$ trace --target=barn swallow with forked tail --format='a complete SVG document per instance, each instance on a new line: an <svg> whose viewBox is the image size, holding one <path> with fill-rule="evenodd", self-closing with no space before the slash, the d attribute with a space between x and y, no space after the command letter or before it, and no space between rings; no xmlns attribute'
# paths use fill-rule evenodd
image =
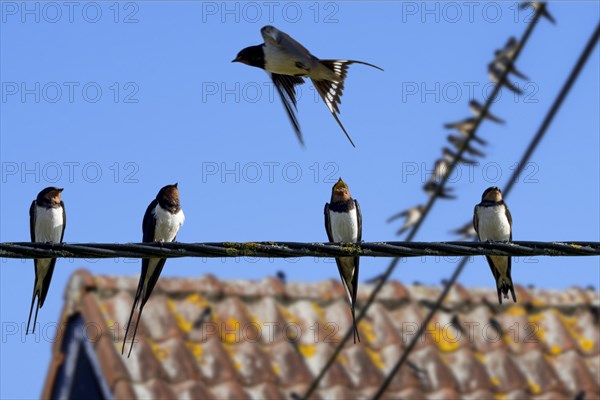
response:
<svg viewBox="0 0 600 400"><path fill-rule="evenodd" d="M353 60L321 60L314 56L301 44L287 34L272 26L264 26L261 30L261 34L264 40L263 44L248 47L241 50L232 62L239 62L265 70L270 76L286 110L300 143L304 144L303 138L298 120L296 116L296 94L295 87L304 83L303 77L309 77L332 115L352 145L356 147L339 119L339 106L349 65L354 64L362 64L384 71L380 68L370 63Z"/></svg>
<svg viewBox="0 0 600 400"><path fill-rule="evenodd" d="M461 135L465 137L469 137L475 126L475 118L468 118L457 122L444 124L445 129L456 129ZM486 141L474 135L471 139L485 146L487 143Z"/></svg>
<svg viewBox="0 0 600 400"><path fill-rule="evenodd" d="M30 207L30 233L32 242L62 243L66 226L66 214L64 204L61 198L62 188L48 187L40 191ZM56 258L44 258L42 259L34 259L35 280L32 299L26 332L26 335L29 331L31 317L36 297L38 298L35 314L33 326L31 333L34 333L39 309L41 309L43 305L48 292L53 272L56 262Z"/></svg>
<svg viewBox="0 0 600 400"><path fill-rule="evenodd" d="M471 100L469 103L469 107L471 111L475 116L475 117L479 117L483 109L483 106L476 100ZM495 122L500 124L504 124L506 122L487 111L484 117L493 122Z"/></svg>
<svg viewBox="0 0 600 400"><path fill-rule="evenodd" d="M181 208L178 187L177 183L162 187L156 197L150 204L145 213L142 226L143 236L143 242L171 242L175 241L177 234L185 219L184 214ZM128 321L122 348L123 353L132 318L137 304L140 302L139 310L137 319L133 333L132 341L128 356L130 355L132 350L143 309L151 294L158 280L160 274L166 262L165 258L151 258L149 259L142 259L142 269L130 316Z"/></svg>
<svg viewBox="0 0 600 400"><path fill-rule="evenodd" d="M443 147L442 151L445 159L450 163L462 163L468 165L476 165L479 163L478 162L472 159L466 158L465 157L461 155L461 157L457 159L458 153L453 152L452 150L447 147Z"/></svg>
<svg viewBox="0 0 600 400"><path fill-rule="evenodd" d="M331 202L326 204L324 209L326 230L329 242L346 243L357 243L362 241L362 215L358 201L353 199L350 194L349 189L345 182L340 177L338 181L332 188ZM354 343L360 339L355 317L355 309L357 294L360 257L337 257L336 262L351 308L354 330Z"/></svg>
<svg viewBox="0 0 600 400"><path fill-rule="evenodd" d="M541 6L542 6L542 2L529 1L524 1L519 5L519 9L525 9L528 7L532 7L536 12L540 12ZM550 22L553 24L556 24L556 21L552 15L548 12L547 7L544 7L541 12L541 16L546 18Z"/></svg>
<svg viewBox="0 0 600 400"><path fill-rule="evenodd" d="M430 180L423 186L423 190L430 196L434 196L438 190L439 185L437 182ZM455 189L451 187L444 186L441 190L437 196L442 199L447 199L449 200L456 199L456 196L450 193Z"/></svg>
<svg viewBox="0 0 600 400"><path fill-rule="evenodd" d="M497 85L499 84L501 75L504 73L504 69L500 67L496 64L492 62L488 66L488 74L490 81ZM503 83L506 88L518 95L522 95L524 91L514 84L510 82L507 76Z"/></svg>
<svg viewBox="0 0 600 400"><path fill-rule="evenodd" d="M474 238L476 235L476 233L474 229L472 221L471 221L469 222L468 222L464 225L450 232L451 233L462 236L459 240L465 240Z"/></svg>
<svg viewBox="0 0 600 400"><path fill-rule="evenodd" d="M503 72L510 67L509 72L521 79L525 80L529 80L528 76L516 68L515 64L511 64L511 60L507 57L499 53L496 57L493 63L498 69L498 70Z"/></svg>
<svg viewBox="0 0 600 400"><path fill-rule="evenodd" d="M485 153L477 149L470 144L465 143L467 139L458 136L452 135L448 135L447 140L458 150L459 150L466 145L465 152L474 156L484 157Z"/></svg>
<svg viewBox="0 0 600 400"><path fill-rule="evenodd" d="M512 218L509 209L503 200L501 190L496 187L490 187L484 191L481 201L474 209L473 226L480 241L512 241ZM502 304L502 294L507 300L509 290L515 303L516 297L511 274L511 257L507 256L485 256L496 281L498 298L499 303Z"/></svg>

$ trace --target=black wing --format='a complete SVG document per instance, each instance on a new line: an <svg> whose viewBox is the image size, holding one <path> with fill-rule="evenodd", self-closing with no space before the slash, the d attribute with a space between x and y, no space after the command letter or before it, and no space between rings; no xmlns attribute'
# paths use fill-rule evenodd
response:
<svg viewBox="0 0 600 400"><path fill-rule="evenodd" d="M63 242L64 234L66 226L66 213L64 203L62 200L60 204L61 205L63 213L63 226L61 234L60 242L62 243Z"/></svg>
<svg viewBox="0 0 600 400"><path fill-rule="evenodd" d="M478 229L478 221L477 208L477 204L474 209L473 218L473 226L478 238L478 240L481 240L479 236Z"/></svg>
<svg viewBox="0 0 600 400"><path fill-rule="evenodd" d="M357 200L354 200L356 211L358 228L357 241L360 242L362 241L362 215L361 210L359 204ZM358 263L357 261L357 265L358 267Z"/></svg>
<svg viewBox="0 0 600 400"><path fill-rule="evenodd" d="M304 79L300 77L269 73L285 108L289 118L294 128L296 134L301 144L304 145L304 143L300 127L296 114L297 107L295 85L299 85L304 83Z"/></svg>
<svg viewBox="0 0 600 400"><path fill-rule="evenodd" d="M144 215L142 227L143 231L143 242L153 242L154 240L155 219L153 211L158 204L158 202L156 199L151 202L146 211Z"/></svg>
<svg viewBox="0 0 600 400"><path fill-rule="evenodd" d="M36 242L35 237L35 220L36 216L35 213L36 201L34 200L31 205L30 208L29 212L30 218L30 232L31 242Z"/></svg>
<svg viewBox="0 0 600 400"><path fill-rule="evenodd" d="M158 206L158 202L155 198L149 205L144 216L143 225L143 242L154 242L154 237L156 222L153 211ZM145 304L149 297L156 283L166 261L166 259L160 259L154 272L153 277L152 275L145 290L140 290L141 300L141 307ZM142 259L142 269L140 279L140 285L142 287L148 272L150 259ZM136 299L136 301L140 299Z"/></svg>
<svg viewBox="0 0 600 400"><path fill-rule="evenodd" d="M514 285L512 281L512 276L511 272L512 266L512 257L508 257L507 268L507 277L509 278L510 282L510 287L509 287L514 302L516 302L516 296L514 288ZM508 208L505 203L505 212L511 229L509 239L512 243L512 217L510 212Z"/></svg>
<svg viewBox="0 0 600 400"><path fill-rule="evenodd" d="M329 203L326 203L324 210L325 220L325 226L329 242L334 242L333 237L333 235L331 231L331 225L329 211Z"/></svg>

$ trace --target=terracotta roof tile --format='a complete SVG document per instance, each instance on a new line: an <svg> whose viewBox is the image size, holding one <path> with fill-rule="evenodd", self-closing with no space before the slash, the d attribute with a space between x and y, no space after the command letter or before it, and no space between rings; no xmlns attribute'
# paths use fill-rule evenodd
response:
<svg viewBox="0 0 600 400"><path fill-rule="evenodd" d="M536 395L548 392L560 393L564 395L568 392L558 377L551 365L547 362L545 357L541 350L537 349L525 353L517 358L516 356L516 361L527 381L531 394Z"/></svg>
<svg viewBox="0 0 600 400"><path fill-rule="evenodd" d="M562 381L565 387L572 392L577 392L580 390L584 390L589 393L600 393L600 382L598 382L598 376L593 376L590 372L585 363L576 351L571 350L554 357L551 361L558 376Z"/></svg>
<svg viewBox="0 0 600 400"><path fill-rule="evenodd" d="M185 279L161 278L144 310L131 358L120 355L121 345L138 278L94 276L80 269L72 277L67 287L61 322L65 324L81 314L106 384L117 398L240 399L291 398L293 392L302 396L352 322L343 286L336 280L313 283L284 283L272 277L258 281L222 281L212 275ZM586 400L600 397L600 296L597 291L578 288L562 291L517 287L518 302L498 305L495 289L466 288L456 285L404 366L393 379L383 398L396 399L573 399L580 390L586 390ZM356 345L348 342L314 394L313 399L371 398L416 332L440 290L439 286L407 285L392 281L385 284L380 296L359 326L362 342ZM49 397L58 370L63 364L62 343L59 339L52 347L54 355L42 397ZM363 284L359 291L359 309L374 288L374 284Z"/></svg>
<svg viewBox="0 0 600 400"><path fill-rule="evenodd" d="M483 363L485 364L487 373L491 382L496 388L496 390L500 390L504 392L508 392L529 387L527 380L520 371L515 362L511 354L504 348L500 348L484 354Z"/></svg>

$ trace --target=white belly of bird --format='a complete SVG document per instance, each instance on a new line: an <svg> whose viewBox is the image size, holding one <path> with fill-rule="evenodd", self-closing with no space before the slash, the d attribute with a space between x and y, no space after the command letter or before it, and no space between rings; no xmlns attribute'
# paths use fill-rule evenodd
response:
<svg viewBox="0 0 600 400"><path fill-rule="evenodd" d="M64 221L63 220L63 212L62 208L47 208L36 206L35 229L35 242L47 242L60 243Z"/></svg>
<svg viewBox="0 0 600 400"><path fill-rule="evenodd" d="M64 224L62 208L48 208L36 206L35 223L34 229L36 242L47 242L60 243ZM48 258L46 259L38 259L36 265L38 278L36 281L36 285L35 290L40 291L42 290L42 284L48 271L49 266L52 259Z"/></svg>
<svg viewBox="0 0 600 400"><path fill-rule="evenodd" d="M335 212L330 210L330 219L332 235L335 242L340 242L353 243L358 241L358 223L356 209L354 209L347 212Z"/></svg>
<svg viewBox="0 0 600 400"><path fill-rule="evenodd" d="M488 240L493 241L507 241L510 239L511 231L511 227L507 218L504 206L486 207L479 206L478 209L478 231L480 240L484 241Z"/></svg>
<svg viewBox="0 0 600 400"><path fill-rule="evenodd" d="M165 210L159 205L157 205L154 210L154 214L156 221L154 236L154 242L172 242L175 238L180 228L183 224L185 219L183 212L181 209L176 214L172 214L166 210Z"/></svg>

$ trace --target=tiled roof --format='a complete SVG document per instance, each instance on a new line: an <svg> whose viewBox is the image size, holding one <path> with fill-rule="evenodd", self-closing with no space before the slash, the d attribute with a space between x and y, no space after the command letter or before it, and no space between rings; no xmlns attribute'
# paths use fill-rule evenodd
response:
<svg viewBox="0 0 600 400"><path fill-rule="evenodd" d="M198 278L177 279L161 278L144 312L134 348L129 359L120 354L125 322L129 318L137 278L94 276L81 269L72 276L65 295L66 303L61 317L64 323L73 315L80 314L86 326L86 335L92 343L107 384L117 398L240 399L291 398L292 393L303 394L351 323L351 319L344 290L337 280L314 283L285 283L272 277L257 281L223 281L209 275ZM498 305L494 289L469 289L456 285L410 358L410 365L401 369L389 388L386 397L397 399L572 399L583 390L586 399L600 399L600 294L593 289L576 288L558 291L517 288L518 304ZM370 398L400 355L441 289L419 285L405 286L398 282L388 282L359 327L362 343L355 345L350 341L324 379L314 398L326 399ZM52 361L43 394L46 399L52 391L55 374L64 358L59 340L54 344ZM358 293L359 303L368 297L374 285L362 284Z"/></svg>

